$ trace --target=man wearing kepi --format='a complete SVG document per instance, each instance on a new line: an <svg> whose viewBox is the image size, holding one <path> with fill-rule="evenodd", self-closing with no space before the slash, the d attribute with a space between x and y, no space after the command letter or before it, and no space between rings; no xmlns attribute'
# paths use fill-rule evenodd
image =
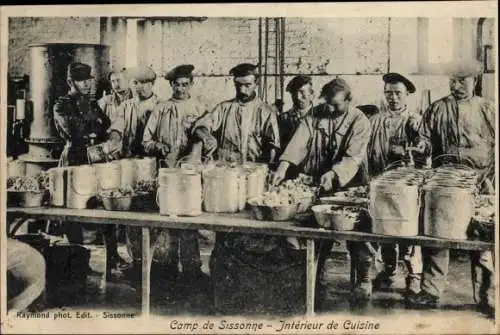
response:
<svg viewBox="0 0 500 335"><path fill-rule="evenodd" d="M325 193L335 192L347 187L361 185L367 183L366 158L366 150L370 135L370 123L364 114L356 108L350 106L351 96L351 91L347 82L340 78L336 78L325 85L322 89L321 95L326 102L315 107L310 115L306 116L300 124L281 157L279 166L275 174L273 184L277 185L285 178L286 172L290 166L296 166L304 173L313 177L321 186ZM356 266L359 277L353 292L355 297L364 300L371 295L372 287L369 269L372 258L372 251L366 243L350 242L351 260L357 262ZM318 266L318 274L322 277L326 258L334 242L321 242L321 247Z"/></svg>
<svg viewBox="0 0 500 335"><path fill-rule="evenodd" d="M257 310L264 312L280 310L297 305L297 290L292 286L302 282L292 275L305 264L293 256L293 250L289 250L285 238L252 234L228 233L217 233L215 246L210 259L211 280L215 299L214 303L217 310L224 312L247 312ZM279 146L279 136L276 113L272 108L257 97L256 90L259 77L257 66L244 63L230 70L236 90L236 97L221 103L194 124L194 134L202 140L204 153L214 152L217 158L234 162L251 161L269 163L273 161Z"/></svg>
<svg viewBox="0 0 500 335"><path fill-rule="evenodd" d="M416 89L413 83L405 77L397 73L389 73L383 76L384 86L384 93L388 108L370 118L372 130L367 152L368 156L368 164L370 176L374 177L382 173L387 169L399 163L409 161L408 148L415 144L420 118L418 114L409 110L406 101L409 94L413 94ZM408 270L406 281L406 287L407 293L418 293L420 289L420 278L422 270L421 252L419 246L412 246L389 244L381 244L381 254L385 269L376 276L373 287L378 290L388 290L392 286L397 268L398 253L404 255L404 260Z"/></svg>
<svg viewBox="0 0 500 335"><path fill-rule="evenodd" d="M66 143L60 158L62 166L72 166L84 164L88 164L87 147L93 144L102 143L106 138L106 132L110 124L110 120L101 110L95 101L90 98L93 77L91 74L91 66L81 63L73 63L68 66L67 75L67 80L70 90L67 95L58 98L53 108L54 120L56 129L59 135ZM66 223L66 231L69 241L74 243L83 244L83 229L81 223Z"/></svg>
<svg viewBox="0 0 500 335"><path fill-rule="evenodd" d="M473 94L477 81L477 77L482 71L482 66L478 61L461 59L450 63L448 69L450 76L450 88L451 94L434 102L428 109L423 116L416 153L432 156L434 167L450 162L462 164L472 164L484 178L480 188L480 193L494 194L493 179L495 175L488 173L493 166L495 159L495 142L494 103ZM409 299L410 304L418 306L432 306L436 305L444 289L449 263L449 250L436 248L422 248L423 260L423 270L421 288L421 292ZM474 297L479 306L486 308L491 307L488 298L488 290L491 286L493 273L492 252L484 252L479 264L472 265L481 271L480 278L472 278L475 291Z"/></svg>
<svg viewBox="0 0 500 335"><path fill-rule="evenodd" d="M190 140L191 128L194 122L206 112L206 106L197 99L193 98L190 93L193 82L194 65L180 65L170 71L167 76L173 91L172 97L167 101L158 103L154 109L147 123L143 139L143 146L146 153L166 160L168 167L175 167L177 162L191 152L193 144ZM194 230L169 230L172 243L173 260L177 257L177 245L180 244L180 254L183 276L186 282L195 281L203 277L198 240L198 232Z"/></svg>

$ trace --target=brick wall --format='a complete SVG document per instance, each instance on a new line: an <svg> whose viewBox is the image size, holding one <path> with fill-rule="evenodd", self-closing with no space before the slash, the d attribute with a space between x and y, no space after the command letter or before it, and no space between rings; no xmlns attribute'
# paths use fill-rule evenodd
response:
<svg viewBox="0 0 500 335"><path fill-rule="evenodd" d="M17 76L21 76L30 72L28 45L34 43L52 43L57 42L61 43L65 42L78 43L100 43L100 39L99 18L79 17L18 17L14 18L9 18L8 69L10 75Z"/></svg>
<svg viewBox="0 0 500 335"><path fill-rule="evenodd" d="M419 90L409 101L412 108L418 108L422 89L431 89L432 99L436 99L448 93L447 78L441 75L418 75L418 53L417 46L418 34L417 19L407 18L285 18L285 85L294 73L313 73L316 92L320 91L322 85L337 75L341 75L351 84L356 104L378 103L382 97L381 75L388 70L409 74ZM159 74L164 73L176 65L188 63L194 64L196 77L193 93L200 96L211 106L234 95L234 89L228 72L231 67L242 62L257 63L259 56L259 20L252 18L206 18L197 20L173 19L166 20L150 19L140 22L138 34L138 60L140 64L152 65ZM119 68L125 66L126 52L126 29L125 20L115 18L108 23L110 27L102 27L99 18L12 18L9 22L9 72L14 75L29 73L27 45L34 42L67 42L106 43L112 46L111 59L114 66ZM275 41L275 23L270 19L268 53L269 59L268 74L277 73L274 67ZM171 94L169 83L160 77L154 89L161 98L169 98ZM265 89L270 103L275 102L275 77L269 76ZM493 99L492 76L485 76L485 96ZM289 95L284 94L285 109L292 105Z"/></svg>

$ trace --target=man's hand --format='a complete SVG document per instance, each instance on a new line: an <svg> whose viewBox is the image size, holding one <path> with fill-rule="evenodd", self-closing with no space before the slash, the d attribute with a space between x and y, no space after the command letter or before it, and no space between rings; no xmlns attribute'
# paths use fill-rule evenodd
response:
<svg viewBox="0 0 500 335"><path fill-rule="evenodd" d="M320 181L320 186L325 190L323 191L330 192L333 188L333 184L334 180L336 177L336 175L334 171L330 170L321 176Z"/></svg>
<svg viewBox="0 0 500 335"><path fill-rule="evenodd" d="M272 183L273 186L277 186L278 185L285 179L286 173L288 169L290 163L282 161L278 167L277 171L273 174Z"/></svg>
<svg viewBox="0 0 500 335"><path fill-rule="evenodd" d="M156 143L155 146L156 151L159 156L163 158L165 158L170 151L170 149L168 145L163 143Z"/></svg>
<svg viewBox="0 0 500 335"><path fill-rule="evenodd" d="M405 155L405 151L404 147L403 147L399 145L392 145L390 148L390 153L395 156L399 156L401 157Z"/></svg>
<svg viewBox="0 0 500 335"><path fill-rule="evenodd" d="M411 148L411 150L419 154L424 154L425 152L426 147L426 143L424 141L420 141L415 147Z"/></svg>
<svg viewBox="0 0 500 335"><path fill-rule="evenodd" d="M211 135L206 128L200 128L195 131L195 135L202 141L203 145L203 152L205 156L212 154L216 149L217 147L217 141L214 136Z"/></svg>

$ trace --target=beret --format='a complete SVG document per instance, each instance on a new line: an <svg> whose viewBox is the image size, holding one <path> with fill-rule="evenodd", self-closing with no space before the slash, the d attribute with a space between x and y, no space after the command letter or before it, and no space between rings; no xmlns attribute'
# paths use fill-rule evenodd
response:
<svg viewBox="0 0 500 335"><path fill-rule="evenodd" d="M174 68L169 72L166 75L166 79L169 80L174 80L174 79L182 77L187 78L192 77L192 71L193 71L195 67L194 66L190 64L185 64L187 65L180 65Z"/></svg>
<svg viewBox="0 0 500 335"><path fill-rule="evenodd" d="M237 65L230 70L229 74L235 77L240 77L250 75L258 75L258 73L257 69L258 65L256 65L248 63L243 63L238 65Z"/></svg>
<svg viewBox="0 0 500 335"><path fill-rule="evenodd" d="M414 93L416 90L416 88L412 82L408 79L402 75L398 73L388 73L383 76L383 80L385 83L389 83L391 84L399 82L403 83L406 87L409 93Z"/></svg>
<svg viewBox="0 0 500 335"><path fill-rule="evenodd" d="M379 112L379 108L375 105L357 105L359 106L355 106L364 113L368 117L378 113Z"/></svg>
<svg viewBox="0 0 500 335"><path fill-rule="evenodd" d="M74 62L76 63L71 63L68 67L67 71L67 75L68 79L71 79L75 81L81 81L94 78L91 74L91 68L89 65L82 63Z"/></svg>
<svg viewBox="0 0 500 335"><path fill-rule="evenodd" d="M288 92L295 92L301 88L303 86L307 84L312 84L312 79L310 76L302 75L298 75L291 79L286 88L287 93Z"/></svg>
<svg viewBox="0 0 500 335"><path fill-rule="evenodd" d="M482 64L478 61L474 59L456 59L446 64L445 68L446 72L450 75L463 77L474 76L481 74L483 70Z"/></svg>
<svg viewBox="0 0 500 335"><path fill-rule="evenodd" d="M334 79L323 86L321 92L320 97L324 97L328 95L328 94L332 94L341 91L345 91L346 93L350 93L351 89L349 85L344 79L340 78L336 78Z"/></svg>
<svg viewBox="0 0 500 335"><path fill-rule="evenodd" d="M135 67L128 69L127 70L127 74L129 78L133 78L140 82L151 82L155 80L156 79L156 75L154 71L151 67L145 66L137 66L139 67Z"/></svg>

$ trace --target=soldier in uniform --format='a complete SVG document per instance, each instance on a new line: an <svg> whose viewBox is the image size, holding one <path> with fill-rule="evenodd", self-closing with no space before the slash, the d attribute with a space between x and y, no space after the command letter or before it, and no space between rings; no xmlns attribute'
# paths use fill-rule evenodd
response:
<svg viewBox="0 0 500 335"><path fill-rule="evenodd" d="M66 143L65 147L61 156L62 165L69 166L84 164L88 164L87 149L89 145L105 141L107 136L107 130L110 125L110 120L99 107L96 101L91 100L90 96L93 78L90 65L81 63L73 63L68 66L67 80L70 90L67 95L58 98L53 108L54 118L56 128L60 136Z"/></svg>
<svg viewBox="0 0 500 335"><path fill-rule="evenodd" d="M69 65L67 73L67 82L70 89L67 95L58 98L53 108L55 125L59 135L66 143L60 159L63 166L72 166L84 164L88 164L87 148L92 145L104 142L107 136L107 130L110 125L110 120L94 100L90 98L93 77L91 74L91 66L81 63L73 63ZM116 243L116 236L112 230L107 229L105 235L107 244L108 270L119 260ZM70 242L83 244L83 229L81 223L65 223L66 233Z"/></svg>

